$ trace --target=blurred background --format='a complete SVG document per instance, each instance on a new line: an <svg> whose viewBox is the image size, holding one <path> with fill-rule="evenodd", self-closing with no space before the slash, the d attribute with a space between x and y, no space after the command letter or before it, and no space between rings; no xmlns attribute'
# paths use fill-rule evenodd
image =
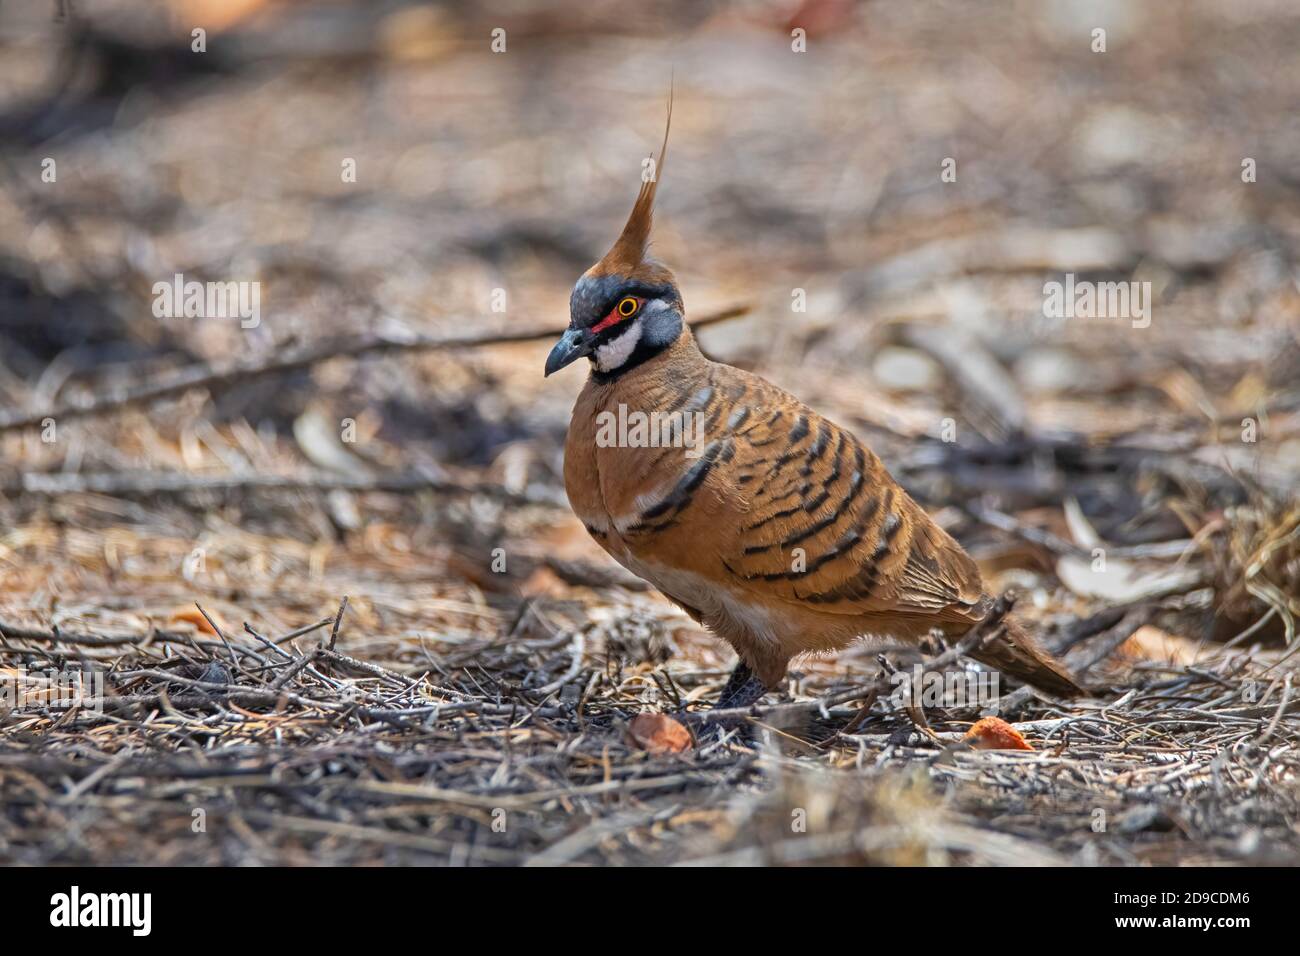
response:
<svg viewBox="0 0 1300 956"><path fill-rule="evenodd" d="M701 333L712 356L757 370L863 433L913 491L933 506L984 493L1005 511L1060 504L1067 491L1118 541L1171 536L1184 520L1140 495L1130 459L1061 464L1062 448L1117 442L1149 449L1148 466L1206 480L1196 465L1236 470L1285 497L1300 471L1296 428L1300 114L1300 14L1289 4L1074 2L908 5L821 0L802 3L371 3L256 0L98 0L0 5L0 398L12 419L235 360L253 364L338 337L515 333L563 326L571 283L613 241L630 205L643 159L658 148L670 81L677 97L655 249L677 271L692 318L738 304L753 311ZM60 423L53 442L29 426L0 433L0 513L11 527L58 509L30 474L177 472L198 476L296 475L307 465L359 478L401 471L559 493L560 442L580 372L543 382L545 343L316 362L282 375L242 376L111 414ZM1043 319L1044 284L1064 278L1150 282L1151 327L1113 319ZM185 280L259 282L261 322L154 316L154 282ZM377 517L345 496L293 498L288 536L309 542L368 527ZM177 539L197 537L226 507L241 527L276 502L224 496L181 509ZM70 574L74 592L85 569L37 565L2 573ZM433 527L446 516L393 503L406 520ZM1242 442L1245 417L1261 422L1259 442ZM952 420L957 447L935 442ZM35 584L6 579L10 596Z"/></svg>
<svg viewBox="0 0 1300 956"><path fill-rule="evenodd" d="M296 0L10 0L0 3L0 623L130 637L209 627L191 611L195 599L233 630L250 617L277 634L350 604L349 653L409 669L520 633L521 607L549 601L554 621L646 622L690 664L676 679L724 669L729 654L612 565L568 513L561 484L562 442L581 372L542 379L548 332L567 324L569 288L620 231L674 91L672 137L659 195L655 253L677 273L690 320L748 309L699 333L709 355L759 372L865 437L904 485L971 549L996 585L1026 588L1043 627L1061 626L1109 606L1177 596L1159 608L1165 638L1224 640L1261 621L1255 637L1280 645L1300 612L1296 498L1300 476L1300 8L1286 0L936 2L339 2ZM1076 279L1150 283L1150 321L1044 317L1044 283ZM258 282L261 320L156 316L154 283ZM527 688L546 668L524 654L499 673ZM1111 576L1090 573L1086 557L1100 543L1124 558ZM528 335L540 340L441 349L443 338ZM649 700L663 659L645 651L639 681ZM845 676L856 665L847 657L809 672Z"/></svg>

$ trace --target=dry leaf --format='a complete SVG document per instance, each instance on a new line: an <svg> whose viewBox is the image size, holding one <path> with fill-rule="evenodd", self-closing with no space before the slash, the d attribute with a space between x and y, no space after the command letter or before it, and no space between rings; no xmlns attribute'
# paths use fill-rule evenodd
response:
<svg viewBox="0 0 1300 956"><path fill-rule="evenodd" d="M640 713L633 718L629 727L630 736L636 745L653 754L682 752L690 748L692 740L689 730L677 720L664 714L648 713Z"/></svg>
<svg viewBox="0 0 1300 956"><path fill-rule="evenodd" d="M295 419L292 427L296 443L307 459L320 468L353 476L367 476L372 470L369 464L351 451L345 444L340 425L322 406L314 405L308 408Z"/></svg>
<svg viewBox="0 0 1300 956"><path fill-rule="evenodd" d="M414 6L400 9L384 18L378 27L378 42L388 57L395 60L413 62L439 60L455 51L457 39L453 23L445 12L435 7Z"/></svg>
<svg viewBox="0 0 1300 956"><path fill-rule="evenodd" d="M1129 561L1109 558L1105 555L1106 543L1095 530L1074 498L1068 498L1064 507L1065 519L1074 543L1092 555L1091 559L1073 555L1064 555L1058 560L1056 568L1057 576L1068 589L1081 597L1100 598L1116 603L1131 603L1147 598L1191 588L1199 582L1200 573L1191 568L1141 566Z"/></svg>
<svg viewBox="0 0 1300 956"><path fill-rule="evenodd" d="M529 597L553 597L565 594L568 590L567 583L546 566L538 566L520 586L520 593Z"/></svg>
<svg viewBox="0 0 1300 956"><path fill-rule="evenodd" d="M998 717L985 717L976 722L962 739L971 740L975 749L1001 750L1026 750L1030 751L1034 749L1014 727Z"/></svg>
<svg viewBox="0 0 1300 956"><path fill-rule="evenodd" d="M1117 655L1131 660L1148 661L1184 666L1195 663L1201 656L1198 643L1187 638L1172 634L1151 625L1145 625L1137 630L1118 648Z"/></svg>
<svg viewBox="0 0 1300 956"><path fill-rule="evenodd" d="M169 618L169 624L186 623L192 624L199 632L217 636L217 633L201 612L192 607L182 607L173 611Z"/></svg>
<svg viewBox="0 0 1300 956"><path fill-rule="evenodd" d="M1057 576L1070 591L1082 597L1103 599L1115 603L1131 603L1144 599L1192 589L1201 581L1201 572L1193 568L1147 571L1130 562L1117 559L1090 560L1067 553L1059 559L1056 566Z"/></svg>
<svg viewBox="0 0 1300 956"><path fill-rule="evenodd" d="M171 5L179 22L185 25L187 30L192 26L201 27L212 33L221 32L250 17L267 5L266 0L172 0Z"/></svg>

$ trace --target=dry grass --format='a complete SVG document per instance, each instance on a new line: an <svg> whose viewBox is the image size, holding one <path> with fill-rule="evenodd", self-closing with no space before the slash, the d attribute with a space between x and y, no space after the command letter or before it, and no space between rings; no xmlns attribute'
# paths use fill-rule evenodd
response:
<svg viewBox="0 0 1300 956"><path fill-rule="evenodd" d="M1283 862L1296 854L1300 713L1291 665L1277 665L1278 651L1215 650L1188 664L1108 662L1112 691L1065 707L1020 691L1003 698L999 712L1027 735L1034 753L973 751L959 738L980 713L977 707L928 708L925 728L888 697L861 714L862 697L879 673L866 654L835 664L815 662L746 724L685 754L652 757L630 743L625 725L639 711L692 709L721 686L728 664L709 640L652 597L614 589L567 588L564 596L486 599L476 588L433 588L446 572L437 555L375 532L366 547L317 557L284 541L244 533L208 554L206 571L239 600L211 598L200 612L175 603L171 584L115 613L99 605L61 615L57 627L0 614L5 666L103 675L105 699L72 708L39 688L2 722L0 853L19 862L306 863L717 863L1096 863ZM186 558L182 539L142 538L115 534L112 565L88 549L67 551L79 574L174 580L160 569ZM1113 624L1113 612L1052 633L1077 667L1098 643L1113 647L1151 615L1130 611ZM34 533L5 543L10 566L55 544ZM352 594L345 612L320 613L344 579ZM245 613L267 600L259 590L278 593L275 615ZM295 602L284 600L285 581L300 581ZM893 657L909 668L916 654Z"/></svg>

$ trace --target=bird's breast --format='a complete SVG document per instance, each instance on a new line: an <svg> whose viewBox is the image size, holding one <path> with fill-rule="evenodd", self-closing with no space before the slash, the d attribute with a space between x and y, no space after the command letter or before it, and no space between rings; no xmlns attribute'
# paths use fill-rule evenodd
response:
<svg viewBox="0 0 1300 956"><path fill-rule="evenodd" d="M724 484L719 477L732 444L717 428L705 428L703 416L692 414L691 402L702 389L691 384L643 389L600 388L588 385L575 406L565 449L565 483L571 507L595 539L621 564L683 602L694 586L684 578L669 579L669 571L708 580L712 551L714 568L720 568L716 547L711 547L709 532L723 532L722 524L710 525L723 511Z"/></svg>

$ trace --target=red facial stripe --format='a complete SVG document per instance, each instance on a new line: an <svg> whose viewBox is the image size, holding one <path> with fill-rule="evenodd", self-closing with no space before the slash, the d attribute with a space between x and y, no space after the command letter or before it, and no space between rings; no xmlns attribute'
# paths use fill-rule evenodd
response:
<svg viewBox="0 0 1300 956"><path fill-rule="evenodd" d="M624 316L620 314L616 305L610 313L591 328L591 333L598 333L632 316Z"/></svg>

